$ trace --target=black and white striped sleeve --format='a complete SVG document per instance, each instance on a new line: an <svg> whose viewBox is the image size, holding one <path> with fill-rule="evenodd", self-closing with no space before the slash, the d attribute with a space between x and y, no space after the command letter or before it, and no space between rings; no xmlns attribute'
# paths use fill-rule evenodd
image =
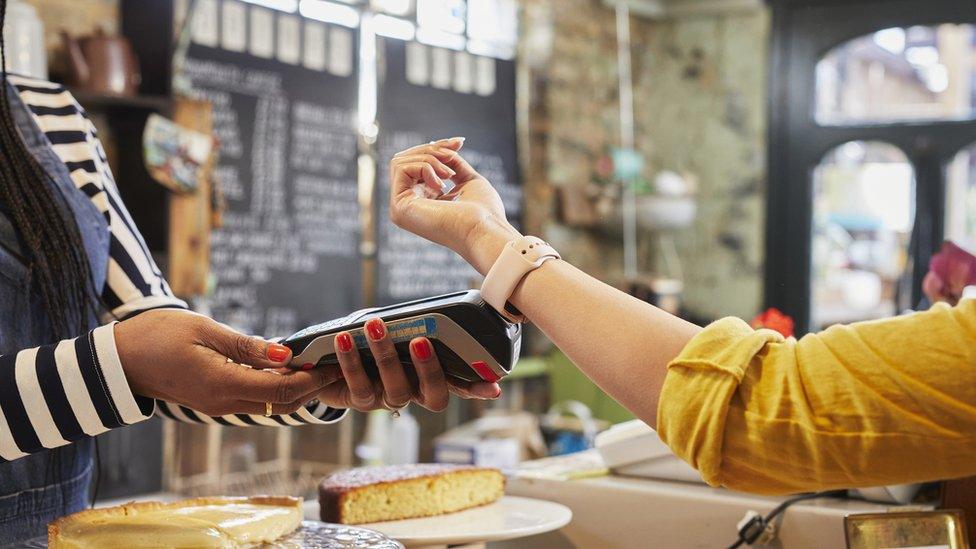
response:
<svg viewBox="0 0 976 549"><path fill-rule="evenodd" d="M151 255L143 238L122 201L95 127L69 91L57 84L34 79L11 76L11 80L40 130L46 135L53 151L64 164L75 187L87 197L105 218L109 229L110 247L106 278L101 297L108 309L105 320L123 319L146 310L163 307L186 308L186 303L175 297Z"/></svg>
<svg viewBox="0 0 976 549"><path fill-rule="evenodd" d="M314 402L292 414L265 417L245 414L211 417L175 404L134 395L131 391L117 353L113 322L76 338L0 356L0 418L0 461L9 461L46 449L51 449L116 428L148 420L157 410L165 417L182 422L244 426L262 425L273 426L296 426L306 424L330 424L343 418L345 411Z"/></svg>
<svg viewBox="0 0 976 549"><path fill-rule="evenodd" d="M287 416L234 415L212 418L181 406L132 395L115 348L114 322L155 308L187 308L186 304L173 294L121 199L95 128L71 94L61 86L47 82L11 76L11 81L39 127L47 135L53 150L65 164L77 189L85 194L105 217L110 231L109 263L102 298L110 310L104 321L109 323L77 338L0 357L0 424L0 460L11 460L31 453L64 445L81 438L148 419L157 409L162 415L179 421L233 425L291 425L332 423L342 418L344 411L315 403Z"/></svg>
<svg viewBox="0 0 976 549"><path fill-rule="evenodd" d="M153 414L153 400L132 395L118 358L114 336L114 323L96 329L80 337L45 346L23 350L0 358L0 417L0 458L7 462L28 454L65 445L84 437L97 435L108 430L148 419Z"/></svg>
<svg viewBox="0 0 976 549"><path fill-rule="evenodd" d="M292 414L267 416L240 414L232 414L221 416L209 416L179 405L163 401L157 401L157 410L164 416L177 421L190 423L209 424L216 424L230 426L296 426L308 424L330 424L340 420L345 414L347 410L333 408L321 403L314 401Z"/></svg>

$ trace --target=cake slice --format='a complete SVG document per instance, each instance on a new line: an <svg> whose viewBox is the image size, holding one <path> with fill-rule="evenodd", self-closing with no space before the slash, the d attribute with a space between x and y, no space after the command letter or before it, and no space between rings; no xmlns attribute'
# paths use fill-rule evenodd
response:
<svg viewBox="0 0 976 549"><path fill-rule="evenodd" d="M124 548L168 547L173 548L234 548L259 546L283 538L300 527L303 515L301 498L262 496L245 498L227 497L198 498L170 503L153 502L131 503L115 507L86 510L58 519L48 526L48 544L51 549Z"/></svg>
<svg viewBox="0 0 976 549"><path fill-rule="evenodd" d="M417 464L411 465L358 468L336 473L323 480L319 488L319 495L321 519L326 522L349 524L360 524L440 515L488 504L498 500L504 494L505 478L497 469L441 464Z"/></svg>

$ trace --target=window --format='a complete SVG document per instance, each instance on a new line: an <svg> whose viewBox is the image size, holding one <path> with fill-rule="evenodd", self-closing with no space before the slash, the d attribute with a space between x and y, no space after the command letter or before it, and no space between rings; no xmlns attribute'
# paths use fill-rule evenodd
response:
<svg viewBox="0 0 976 549"><path fill-rule="evenodd" d="M770 79L769 162L765 280L765 305L779 308L794 317L798 335L830 324L888 316L919 305L922 299L921 284L930 259L947 236L971 244L976 238L974 200L976 161L976 3L953 0L771 0L773 26Z"/></svg>
<svg viewBox="0 0 976 549"><path fill-rule="evenodd" d="M517 41L518 0L371 0L370 5L376 13L373 24L377 35L406 40L414 39L428 45L456 50L466 50L473 54L506 59L514 58Z"/></svg>
<svg viewBox="0 0 976 549"><path fill-rule="evenodd" d="M947 166L946 173L947 180L945 237L956 242L969 250L976 251L976 142L959 152Z"/></svg>
<svg viewBox="0 0 976 549"><path fill-rule="evenodd" d="M831 150L815 169L813 177L812 290L811 328L818 329L834 324L890 316L896 313L896 290L907 263L907 255L914 214L914 172L911 164L901 149L885 143L852 141Z"/></svg>
<svg viewBox="0 0 976 549"><path fill-rule="evenodd" d="M816 66L816 121L822 125L830 125L920 120L956 120L973 118L976 109L976 26L968 24L943 24L936 26L918 26L883 29L846 42L832 49Z"/></svg>
<svg viewBox="0 0 976 549"><path fill-rule="evenodd" d="M466 50L473 54L503 59L514 59L517 40L518 0L242 0L250 3L290 13L297 11L306 17L349 27L359 27L363 14L371 14L373 31L380 36L402 40L414 40L432 46L456 50Z"/></svg>

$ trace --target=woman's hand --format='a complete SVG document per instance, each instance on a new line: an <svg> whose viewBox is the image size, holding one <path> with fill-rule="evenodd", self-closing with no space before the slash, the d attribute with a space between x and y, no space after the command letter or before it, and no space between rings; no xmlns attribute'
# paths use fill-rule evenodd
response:
<svg viewBox="0 0 976 549"><path fill-rule="evenodd" d="M931 303L944 302L954 306L962 299L967 287L976 283L976 257L952 242L947 240L943 245L939 252L932 256L929 265L929 270L922 282L922 290Z"/></svg>
<svg viewBox="0 0 976 549"><path fill-rule="evenodd" d="M932 304L940 302L945 302L953 306L955 306L961 298L968 279L968 271L956 276L951 277L948 281L942 279L939 275L931 271L926 274L923 280L922 286L923 292Z"/></svg>
<svg viewBox="0 0 976 549"><path fill-rule="evenodd" d="M390 204L391 219L398 226L457 252L483 274L491 267L505 243L518 237L518 232L508 223L501 199L490 183L470 166L458 152L463 144L463 138L451 138L411 148L396 154L390 164L391 191ZM415 191L414 186L423 183L439 194L444 179L451 179L455 184L454 190L435 200Z"/></svg>
<svg viewBox="0 0 976 549"><path fill-rule="evenodd" d="M380 408L399 409L413 401L432 411L442 411L447 407L450 392L464 398L487 399L497 399L502 392L496 383L470 383L446 377L428 338L415 338L408 345L414 369L404 368L399 359L393 342L385 325L381 319L372 319L365 324L365 332L370 350L378 367L380 379L375 381L368 376L352 337L347 331L336 334L334 343L344 381L330 384L319 393L319 399L335 407L350 408L362 411Z"/></svg>
<svg viewBox="0 0 976 549"><path fill-rule="evenodd" d="M179 404L212 416L240 413L262 415L266 413L266 403L271 403L273 414L290 414L316 397L324 387L342 377L336 370L280 371L291 360L291 352L287 347L237 332L205 316L183 310L161 309L148 311L115 325L116 346L123 369L133 393Z"/></svg>

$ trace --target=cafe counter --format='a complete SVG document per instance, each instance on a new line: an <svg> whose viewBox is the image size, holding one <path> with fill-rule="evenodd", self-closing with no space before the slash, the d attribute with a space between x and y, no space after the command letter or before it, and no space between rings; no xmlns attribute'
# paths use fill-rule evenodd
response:
<svg viewBox="0 0 976 549"><path fill-rule="evenodd" d="M785 499L750 495L693 483L625 477L609 475L575 480L562 480L514 477L509 479L507 494L550 500L567 506L573 510L573 521L558 531L509 543L490 544L490 549L592 547L604 549L652 547L671 548L706 548L727 547L737 540L737 525L750 510L765 515ZM777 540L770 546L802 549L845 548L844 516L855 513L875 513L899 510L898 506L877 504L859 500L820 498L799 502L792 506L778 519Z"/></svg>

